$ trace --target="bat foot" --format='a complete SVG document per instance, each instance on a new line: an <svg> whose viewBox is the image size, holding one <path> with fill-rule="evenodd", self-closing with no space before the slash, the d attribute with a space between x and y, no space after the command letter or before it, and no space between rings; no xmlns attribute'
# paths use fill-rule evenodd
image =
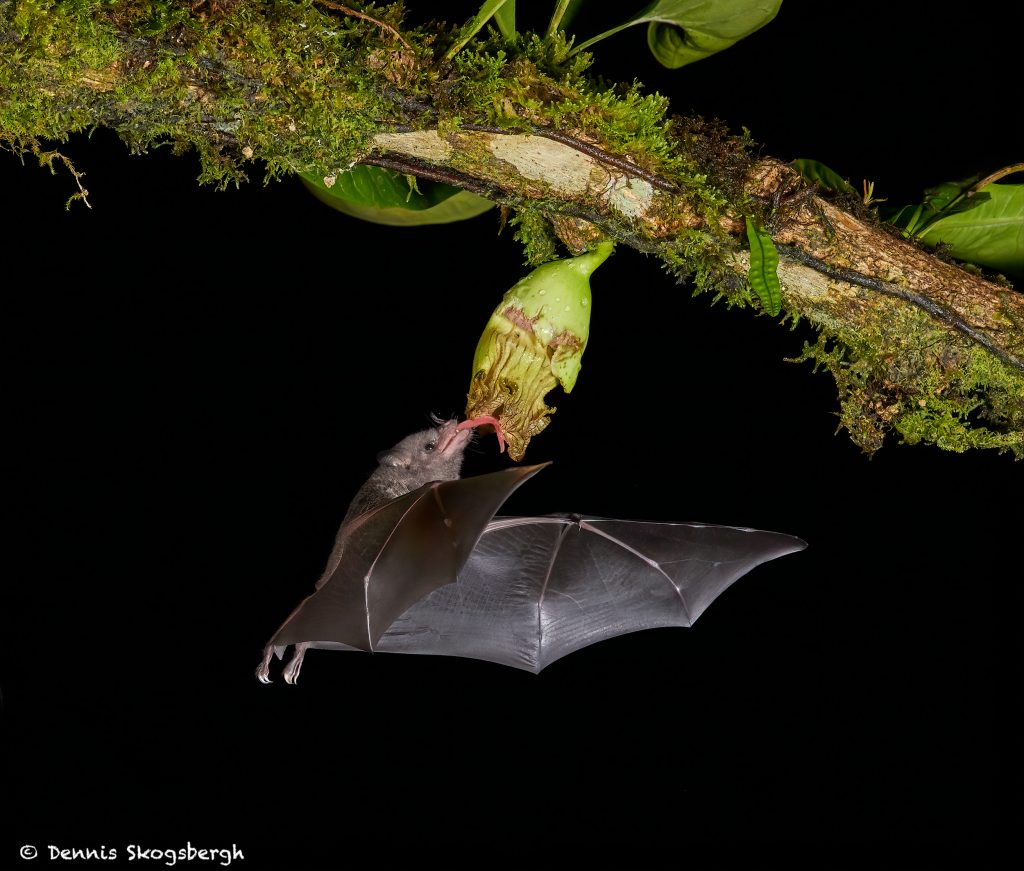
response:
<svg viewBox="0 0 1024 871"><path fill-rule="evenodd" d="M269 676L269 670L270 662L274 652L273 645L269 645L265 648L262 661L255 671L257 679L263 684L268 684L272 682Z"/></svg>
<svg viewBox="0 0 1024 871"><path fill-rule="evenodd" d="M291 685L295 685L298 680L303 660L309 644L304 642L296 644L294 654L285 669L283 675L285 682Z"/></svg>

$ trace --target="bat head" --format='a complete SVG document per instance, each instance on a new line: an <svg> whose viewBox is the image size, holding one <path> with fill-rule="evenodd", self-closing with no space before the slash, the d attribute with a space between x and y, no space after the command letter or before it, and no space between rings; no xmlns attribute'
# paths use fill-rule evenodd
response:
<svg viewBox="0 0 1024 871"><path fill-rule="evenodd" d="M472 429L458 429L458 420L449 420L406 437L388 450L378 454L379 466L395 470L408 478L409 491L431 481L455 480L460 477L465 449L472 437Z"/></svg>

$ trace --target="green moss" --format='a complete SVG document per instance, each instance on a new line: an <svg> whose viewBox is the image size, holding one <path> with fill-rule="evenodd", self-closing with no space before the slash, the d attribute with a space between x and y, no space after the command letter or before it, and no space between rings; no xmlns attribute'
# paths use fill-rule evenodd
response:
<svg viewBox="0 0 1024 871"><path fill-rule="evenodd" d="M510 222L516 229L514 238L523 245L525 262L529 265L536 266L557 256L557 247L558 241L550 222L543 213L535 209L524 208L517 210Z"/></svg>
<svg viewBox="0 0 1024 871"><path fill-rule="evenodd" d="M400 68L404 76L416 70L429 50L395 55L396 42L374 23L346 16L336 18L308 3L262 3L238 0L226 16L194 14L189 6L166 2L77 2L57 4L36 0L17 4L10 22L19 39L0 59L0 85L6 96L0 112L0 140L16 151L39 139L64 140L68 135L98 123L116 129L132 150L140 153L157 144L172 143L177 151L196 149L202 162L200 180L221 185L245 179L240 150L270 154L270 174L323 167L340 168L365 153L367 140L390 116L398 120L395 104L384 96ZM95 82L89 99L82 100L83 81ZM142 40L126 39L126 32L146 37Z"/></svg>
<svg viewBox="0 0 1024 871"><path fill-rule="evenodd" d="M522 129L533 126L547 127L591 141L612 154L628 153L632 163L679 186L692 198L695 208L710 219L719 216L728 197L708 183L706 172L679 146L679 137L672 132L674 123L668 116L669 100L657 94L645 94L641 84L607 86L586 75L589 57L582 55L564 61L565 48L560 36L551 42L527 33L517 48L485 42L465 49L454 59L454 75L444 82L434 103L441 115L441 129L456 114L460 122L489 125L505 129Z"/></svg>
<svg viewBox="0 0 1024 871"><path fill-rule="evenodd" d="M243 156L267 157L268 177L313 169L337 172L366 152L368 138L390 123L426 123L448 134L464 123L486 124L509 130L538 125L581 136L612 153L625 152L639 166L678 185L712 227L731 199L708 181L706 169L680 149L667 114L668 100L656 94L644 94L640 85L608 86L587 76L590 57L584 53L570 58L563 34L549 39L526 33L510 48L496 34L465 47L447 70L433 64L432 35L408 30L409 51L375 23L327 10L313 3L236 1L226 15L192 14L191 7L162 0L55 4L38 0L18 6L18 20L34 75L17 74L31 93L44 93L55 79L79 90L83 68L107 69L113 85L109 91L98 89L92 104L58 116L44 98L35 117L0 121L0 134L9 142L32 137L60 139L96 121L116 129L135 152L171 142L177 151L195 149L201 158L201 181L223 185L245 179ZM710 247L680 243L673 252L677 271L709 276L723 257L717 237ZM427 95L434 109L425 120L386 95L396 92ZM540 182L522 193L536 211L550 192ZM530 260L544 256L543 236L526 230ZM395 27L402 25L400 5L373 12ZM124 32L145 34L144 44L122 39ZM475 155L464 154L461 161L469 169Z"/></svg>
<svg viewBox="0 0 1024 871"><path fill-rule="evenodd" d="M956 336L952 337L925 314L911 309L894 307L885 318L872 319L861 334L822 332L814 345L806 345L797 361L809 360L830 370L839 390L841 425L861 448L871 454L882 446L886 433L897 432L905 443L930 442L946 450L961 452L971 448L993 448L1024 457L1024 378L986 350Z"/></svg>

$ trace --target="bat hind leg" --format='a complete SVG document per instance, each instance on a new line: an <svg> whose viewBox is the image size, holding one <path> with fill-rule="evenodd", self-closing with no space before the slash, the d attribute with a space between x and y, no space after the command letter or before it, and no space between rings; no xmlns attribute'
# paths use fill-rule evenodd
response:
<svg viewBox="0 0 1024 871"><path fill-rule="evenodd" d="M271 642L265 647L262 660L256 671L256 676L261 683L268 684L272 682L269 676L270 664L274 654L279 659L283 659L284 653L288 645L280 646Z"/></svg>
<svg viewBox="0 0 1024 871"><path fill-rule="evenodd" d="M292 685L297 683L303 660L306 652L309 647L309 642L296 643L294 654L284 670L283 675L285 682Z"/></svg>
<svg viewBox="0 0 1024 871"><path fill-rule="evenodd" d="M271 683L269 672L270 663L274 653L274 645L271 643L265 647L262 660L256 671L257 678L261 683L266 684Z"/></svg>

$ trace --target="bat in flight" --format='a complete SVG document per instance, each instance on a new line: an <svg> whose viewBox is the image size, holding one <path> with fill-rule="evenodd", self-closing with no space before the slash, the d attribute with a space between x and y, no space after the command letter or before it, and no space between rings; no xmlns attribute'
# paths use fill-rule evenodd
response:
<svg viewBox="0 0 1024 871"><path fill-rule="evenodd" d="M409 436L378 457L379 467L356 495L342 523L331 555L314 593L301 602L268 642L256 676L268 683L270 662L294 644L295 653L283 672L287 683L296 683L307 648L471 657L537 672L563 656L601 640L644 629L691 625L727 587L759 564L807 547L801 539L769 531L694 523L645 522L574 515L495 517L501 505L518 486L542 469L543 465L517 467L486 475L459 479L464 451L475 423L448 421Z"/></svg>

